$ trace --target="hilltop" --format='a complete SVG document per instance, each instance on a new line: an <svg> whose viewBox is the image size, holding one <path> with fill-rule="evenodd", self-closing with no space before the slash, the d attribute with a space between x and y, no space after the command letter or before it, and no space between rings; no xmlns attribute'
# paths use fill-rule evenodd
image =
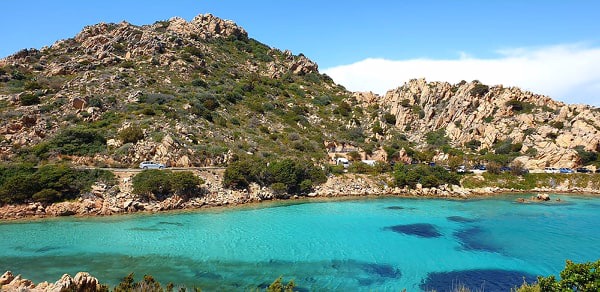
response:
<svg viewBox="0 0 600 292"><path fill-rule="evenodd" d="M414 79L382 96L369 93L352 93L318 70L318 65L303 55L270 47L249 37L247 32L233 22L208 15L199 15L189 22L178 17L139 27L125 22L88 26L73 38L59 41L47 48L22 50L0 61L0 159L8 162L21 161L37 163L67 159L78 165L131 167L144 160L155 160L171 166L195 166L224 165L242 155L252 155L267 159L287 157L301 158L322 165L333 156L403 162L436 160L446 164L477 163L481 161L496 161L506 165L516 158L530 168L550 166L570 167L587 164L598 164L597 153L600 149L600 110L591 106L562 104L546 97L518 89L484 85L477 81L454 84Z"/></svg>

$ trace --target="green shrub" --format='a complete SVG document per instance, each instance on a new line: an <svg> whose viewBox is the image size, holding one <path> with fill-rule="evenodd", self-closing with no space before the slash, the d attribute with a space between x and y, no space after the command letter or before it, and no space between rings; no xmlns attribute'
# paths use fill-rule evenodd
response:
<svg viewBox="0 0 600 292"><path fill-rule="evenodd" d="M124 144L131 143L135 143L144 138L144 134L142 129L138 126L132 125L119 131L118 136L118 137Z"/></svg>
<svg viewBox="0 0 600 292"><path fill-rule="evenodd" d="M450 140L446 135L446 133L445 129L441 128L440 129L426 133L425 137L426 139L427 144L431 145L432 146L440 147L449 144Z"/></svg>
<svg viewBox="0 0 600 292"><path fill-rule="evenodd" d="M481 145L482 144L479 140L473 139L465 143L465 147L472 150L473 151L477 150Z"/></svg>
<svg viewBox="0 0 600 292"><path fill-rule="evenodd" d="M91 185L95 182L102 182L111 185L115 183L114 175L110 172L105 170L76 170L64 164L50 164L41 166L36 169L31 165L15 164L0 167L0 203L23 203L31 201L37 201L47 203L57 202L62 200L74 198L83 191L87 191L91 189Z"/></svg>
<svg viewBox="0 0 600 292"><path fill-rule="evenodd" d="M428 188L433 187L437 187L444 184L459 184L459 177L457 174L447 171L443 167L437 166L432 167L425 165L397 165L394 174L394 179L397 186L407 186L413 189L418 184Z"/></svg>
<svg viewBox="0 0 600 292"><path fill-rule="evenodd" d="M581 164L586 165L593 163L597 161L599 157L597 152L591 151L586 151L584 147L585 146L576 146L575 149L579 155Z"/></svg>
<svg viewBox="0 0 600 292"><path fill-rule="evenodd" d="M40 103L40 99L37 95L29 94L24 94L20 96L20 100L19 101L20 105L24 106L28 106L35 105Z"/></svg>
<svg viewBox="0 0 600 292"><path fill-rule="evenodd" d="M176 172L172 173L171 178L171 183L172 191L176 194L189 197L191 196L198 195L201 191L199 186L205 182L200 178L190 171L183 171L181 172Z"/></svg>
<svg viewBox="0 0 600 292"><path fill-rule="evenodd" d="M489 89L489 86L479 83L477 83L470 91L471 96L483 96L488 93Z"/></svg>
<svg viewBox="0 0 600 292"><path fill-rule="evenodd" d="M384 121L388 124L391 125L395 125L396 123L396 116L388 112L386 112L383 116Z"/></svg>
<svg viewBox="0 0 600 292"><path fill-rule="evenodd" d="M136 194L141 195L148 199L164 199L172 193L172 188L170 176L171 176L171 172L169 171L153 169L145 170L135 175L132 180L133 193Z"/></svg>
<svg viewBox="0 0 600 292"><path fill-rule="evenodd" d="M279 161L272 161L267 164L265 160L253 158L246 158L229 164L226 168L223 181L223 185L228 188L241 189L247 188L250 183L256 183L262 186L267 186L271 187L274 185L279 189L283 184L285 187L285 191L290 194L304 194L310 192L314 184L319 184L326 181L325 172L319 168L314 166L310 163L287 159Z"/></svg>
<svg viewBox="0 0 600 292"><path fill-rule="evenodd" d="M74 127L68 128L60 132L46 143L40 144L33 147L34 152L38 157L51 151L57 152L61 154L72 155L90 155L104 151L106 148L106 139L99 131L78 126Z"/></svg>
<svg viewBox="0 0 600 292"><path fill-rule="evenodd" d="M45 203L50 203L59 201L61 199L62 195L61 193L53 189L44 189L32 195L32 197L33 201Z"/></svg>
<svg viewBox="0 0 600 292"><path fill-rule="evenodd" d="M555 276L551 276L545 277L539 276L537 280L537 284L529 284L525 283L520 287L514 290L517 292L542 291L598 291L600 287L600 259L595 262L577 263L567 260L565 268L560 273L560 280L556 280Z"/></svg>

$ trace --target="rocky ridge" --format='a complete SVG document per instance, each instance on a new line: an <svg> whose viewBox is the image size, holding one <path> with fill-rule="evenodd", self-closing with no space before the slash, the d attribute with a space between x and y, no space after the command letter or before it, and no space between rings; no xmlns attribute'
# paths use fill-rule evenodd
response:
<svg viewBox="0 0 600 292"><path fill-rule="evenodd" d="M423 79L414 79L380 97L369 94L359 95L367 105L377 103L389 110L396 118L395 126L405 131L409 139L418 142L422 142L426 133L443 128L452 146L461 147L473 140L482 143L474 150L491 149L500 141L510 140L514 143L522 143L520 160L529 168L542 170L545 166L572 167L579 165L579 157L575 147L579 146L588 151L600 151L600 110L591 106L583 105L569 105L553 100L549 97L536 94L513 87L494 86L488 88L478 82L452 84L445 82L427 82ZM485 88L478 95L474 89L479 87Z"/></svg>

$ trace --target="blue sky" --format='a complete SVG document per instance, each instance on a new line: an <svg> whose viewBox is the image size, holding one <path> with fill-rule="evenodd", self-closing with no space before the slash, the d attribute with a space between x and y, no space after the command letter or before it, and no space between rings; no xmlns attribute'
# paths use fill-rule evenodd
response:
<svg viewBox="0 0 600 292"><path fill-rule="evenodd" d="M600 40L599 1L512 0L462 1L357 1L353 0L341 1L259 1L193 0L161 1L119 1L115 0L89 1L58 0L50 1L27 1L3 0L0 21L0 58L24 48L39 48L60 39L72 37L86 25L102 22L118 22L125 20L134 24L147 24L177 16L190 20L197 14L210 13L222 18L231 19L246 29L250 36L270 46L304 54L318 63L321 70L351 90L370 90L381 93L400 85L411 78L425 77L431 81L437 80L453 82L478 79L485 83L515 85L571 103L584 103L600 105L600 68Z"/></svg>

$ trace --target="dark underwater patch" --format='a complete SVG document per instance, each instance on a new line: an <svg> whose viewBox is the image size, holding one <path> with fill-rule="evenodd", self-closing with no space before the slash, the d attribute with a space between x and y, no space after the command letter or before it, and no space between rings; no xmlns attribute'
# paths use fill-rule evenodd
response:
<svg viewBox="0 0 600 292"><path fill-rule="evenodd" d="M489 242L489 236L486 237L485 230L478 226L468 228L464 229L458 231L453 234L460 242L463 249L466 250L471 250L493 252L502 252L501 248Z"/></svg>
<svg viewBox="0 0 600 292"><path fill-rule="evenodd" d="M442 272L429 273L426 279L421 281L420 288L426 291L463 291L457 289L463 287L467 288L471 291L509 291L513 288L521 286L524 280L531 283L536 281L536 276L525 272L499 269L476 269L470 270Z"/></svg>
<svg viewBox="0 0 600 292"><path fill-rule="evenodd" d="M184 224L179 222L174 222L160 221L162 222L158 222L157 225L165 225L180 226L184 226Z"/></svg>
<svg viewBox="0 0 600 292"><path fill-rule="evenodd" d="M431 224L425 223L415 223L417 224L397 225L383 228L386 230L390 230L397 233L405 234L409 235L413 235L425 238L431 238L440 237L441 233L437 230L436 226Z"/></svg>
<svg viewBox="0 0 600 292"><path fill-rule="evenodd" d="M400 206L389 206L384 209L393 210L401 210L405 209L404 207Z"/></svg>
<svg viewBox="0 0 600 292"><path fill-rule="evenodd" d="M476 219L459 216L450 216L446 218L448 219L447 220L454 222L463 223L471 223L479 221Z"/></svg>

